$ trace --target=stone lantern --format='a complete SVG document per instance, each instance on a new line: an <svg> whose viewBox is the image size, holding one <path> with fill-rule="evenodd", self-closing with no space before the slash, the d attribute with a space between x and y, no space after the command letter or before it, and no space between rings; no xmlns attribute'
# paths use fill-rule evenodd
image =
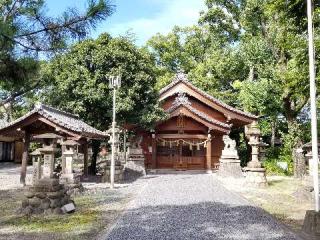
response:
<svg viewBox="0 0 320 240"><path fill-rule="evenodd" d="M249 146L250 144L252 149L251 156L251 161L246 165L248 166L244 169L246 172L246 183L250 186L262 187L267 186L267 181L265 172L266 172L261 163L259 160L259 148L261 144L260 139L260 135L261 133L259 128L257 122L253 122L246 130L246 134L249 139Z"/></svg>
<svg viewBox="0 0 320 240"><path fill-rule="evenodd" d="M247 132L247 134L249 137L249 145L250 145L252 149L251 156L251 160L248 164L247 166L251 168L261 168L261 163L259 160L259 155L260 137L261 133L259 128L258 127L256 122L254 122L251 126Z"/></svg>
<svg viewBox="0 0 320 240"><path fill-rule="evenodd" d="M57 151L57 140L62 138L63 137L53 133L45 133L47 134L42 134L35 136L34 135L34 139L39 139L43 140L43 147L38 150L44 155L43 175L43 178L51 178L53 177L54 165L54 155Z"/></svg>
<svg viewBox="0 0 320 240"><path fill-rule="evenodd" d="M268 145L270 144L265 143L262 138L260 138L259 151L259 160L262 162L264 162L266 158L266 147L270 146Z"/></svg>
<svg viewBox="0 0 320 240"><path fill-rule="evenodd" d="M32 158L33 169L32 180L33 185L37 183L41 178L41 155L42 155L38 148L36 150L31 153L30 154Z"/></svg>
<svg viewBox="0 0 320 240"><path fill-rule="evenodd" d="M73 157L75 153L75 147L81 144L73 140L66 140L61 143L61 145L64 150L62 153L63 157L61 158L63 159L62 166L62 173L60 177L60 179L61 183L72 184L76 183L75 178L73 172L73 166L72 168L73 162Z"/></svg>

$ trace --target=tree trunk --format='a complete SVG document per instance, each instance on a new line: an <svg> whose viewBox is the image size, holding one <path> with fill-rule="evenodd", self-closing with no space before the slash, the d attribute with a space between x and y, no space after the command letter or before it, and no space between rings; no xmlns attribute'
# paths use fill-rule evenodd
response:
<svg viewBox="0 0 320 240"><path fill-rule="evenodd" d="M302 148L301 149L301 144L298 144L300 145L293 149L293 153L294 169L294 177L297 178L303 178L306 174L306 168L305 159Z"/></svg>
<svg viewBox="0 0 320 240"><path fill-rule="evenodd" d="M30 142L30 134L27 132L25 132L24 142L22 158L21 166L20 183L24 185L25 187L26 183L26 179L27 167L29 155L28 153Z"/></svg>
<svg viewBox="0 0 320 240"><path fill-rule="evenodd" d="M90 172L90 174L91 172L94 176L96 173L97 157L99 153L100 145L100 141L96 140L92 140L92 153L93 153L91 161Z"/></svg>
<svg viewBox="0 0 320 240"><path fill-rule="evenodd" d="M276 121L274 118L271 123L271 146L273 149L275 145L276 131Z"/></svg>

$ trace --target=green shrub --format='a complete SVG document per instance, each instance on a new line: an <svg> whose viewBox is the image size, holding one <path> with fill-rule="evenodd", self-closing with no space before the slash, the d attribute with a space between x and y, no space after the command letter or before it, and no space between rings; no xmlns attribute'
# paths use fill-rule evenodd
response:
<svg viewBox="0 0 320 240"><path fill-rule="evenodd" d="M263 162L263 166L265 167L267 175L279 175L284 176L289 175L289 171L287 171L281 168L276 163L280 161L277 159L267 159Z"/></svg>

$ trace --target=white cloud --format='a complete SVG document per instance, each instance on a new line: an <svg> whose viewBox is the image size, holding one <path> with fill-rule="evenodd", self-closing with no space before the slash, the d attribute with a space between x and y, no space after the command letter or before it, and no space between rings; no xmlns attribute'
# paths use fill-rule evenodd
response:
<svg viewBox="0 0 320 240"><path fill-rule="evenodd" d="M137 44L141 45L145 43L147 40L158 32L164 34L170 32L175 25L182 26L188 26L197 23L199 16L200 11L204 9L204 1L202 0L151 0L156 3L160 3L164 6L160 12L156 14L152 17L146 18L139 18L133 21L120 23L111 25L109 29L110 33L115 36L124 34L129 31L135 34L137 40Z"/></svg>

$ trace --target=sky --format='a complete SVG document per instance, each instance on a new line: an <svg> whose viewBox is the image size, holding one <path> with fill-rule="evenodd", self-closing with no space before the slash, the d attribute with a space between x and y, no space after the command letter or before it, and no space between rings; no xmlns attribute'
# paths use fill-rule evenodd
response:
<svg viewBox="0 0 320 240"><path fill-rule="evenodd" d="M107 32L114 36L124 35L128 32L135 35L136 42L139 46L145 44L147 40L158 32L164 34L168 33L175 25L182 26L189 26L197 23L200 11L205 9L204 4L204 0L110 0L111 4L115 5L116 9L115 13L97 26L97 28L91 32L91 37L96 38L100 33ZM80 10L84 10L87 0L47 0L46 7L49 15L58 16L68 7L76 7Z"/></svg>

